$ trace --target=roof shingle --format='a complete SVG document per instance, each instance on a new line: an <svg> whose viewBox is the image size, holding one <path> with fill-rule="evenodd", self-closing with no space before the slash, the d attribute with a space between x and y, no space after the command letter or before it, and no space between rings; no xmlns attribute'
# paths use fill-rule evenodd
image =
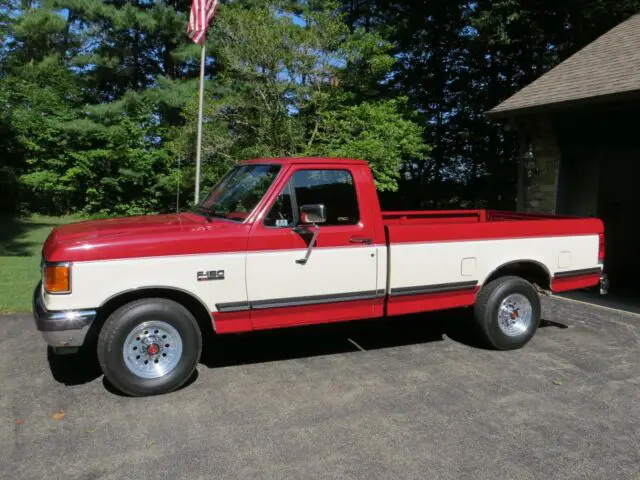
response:
<svg viewBox="0 0 640 480"><path fill-rule="evenodd" d="M603 35L488 112L489 115L495 117L518 113L537 107L550 106L554 104L590 99L605 96L640 91L640 14L636 14Z"/></svg>

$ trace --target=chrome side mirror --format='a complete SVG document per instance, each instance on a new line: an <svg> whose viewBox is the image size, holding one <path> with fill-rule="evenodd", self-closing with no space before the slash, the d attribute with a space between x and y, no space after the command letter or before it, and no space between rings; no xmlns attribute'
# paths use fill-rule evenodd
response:
<svg viewBox="0 0 640 480"><path fill-rule="evenodd" d="M325 204L308 204L300 206L300 219L301 223L306 224L312 224L325 223L327 219Z"/></svg>
<svg viewBox="0 0 640 480"><path fill-rule="evenodd" d="M302 266L306 264L316 243L320 228L317 224L326 222L327 218L324 204L308 204L300 207L300 220L301 226L294 229L297 233L305 233L310 231L306 225L313 225L313 235L309 243L305 257L295 261Z"/></svg>

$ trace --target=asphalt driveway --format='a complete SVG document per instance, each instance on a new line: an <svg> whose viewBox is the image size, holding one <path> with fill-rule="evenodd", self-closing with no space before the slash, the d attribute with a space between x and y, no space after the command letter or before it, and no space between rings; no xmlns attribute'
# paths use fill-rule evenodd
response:
<svg viewBox="0 0 640 480"><path fill-rule="evenodd" d="M196 378L185 388L170 395L141 399L122 397L105 384L91 358L50 357L28 315L0 316L0 479L68 478L89 479L158 478L259 478L458 479L640 478L640 317L556 299L544 299L544 326L526 349L509 353L480 350L466 334L464 314L454 313L318 328L287 330L219 339L199 367Z"/></svg>

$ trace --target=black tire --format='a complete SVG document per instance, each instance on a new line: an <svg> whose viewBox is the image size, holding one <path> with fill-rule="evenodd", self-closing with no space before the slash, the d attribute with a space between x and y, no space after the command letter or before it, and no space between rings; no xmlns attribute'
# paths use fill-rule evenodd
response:
<svg viewBox="0 0 640 480"><path fill-rule="evenodd" d="M494 280L483 286L477 297L474 307L474 314L478 330L488 346L493 349L504 350L518 349L526 345L534 335L540 323L541 309L539 296L532 284L520 277L512 276L506 276ZM501 328L498 315L501 303L508 297L518 294L524 296L528 301L531 307L531 320L524 331L508 334Z"/></svg>
<svg viewBox="0 0 640 480"><path fill-rule="evenodd" d="M98 336L97 353L101 369L108 381L117 389L126 394L133 396L145 396L163 394L176 390L186 382L194 372L200 358L202 349L202 336L195 318L185 307L174 301L161 298L148 298L134 301L124 305L112 313L107 319ZM130 333L138 326L146 321L159 321L169 325L178 332L182 346L182 352L172 370L162 376L154 378L144 378L138 375L127 366L123 352L125 342Z"/></svg>

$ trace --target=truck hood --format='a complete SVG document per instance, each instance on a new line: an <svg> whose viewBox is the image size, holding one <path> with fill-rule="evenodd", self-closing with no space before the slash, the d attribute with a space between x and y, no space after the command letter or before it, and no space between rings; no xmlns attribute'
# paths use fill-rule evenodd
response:
<svg viewBox="0 0 640 480"><path fill-rule="evenodd" d="M78 222L60 226L54 228L43 246L42 256L45 260L51 262L62 262L85 261L141 257L204 253L238 249L237 241L248 236L248 227L243 224L222 219L208 219L193 213L137 216ZM222 242L211 242L215 239Z"/></svg>
<svg viewBox="0 0 640 480"><path fill-rule="evenodd" d="M170 231L178 231L198 225L203 225L207 222L205 218L184 214L168 214L164 215L156 215L125 217L100 220L84 221L60 226L55 228L54 232L61 243L68 244L81 243L117 237L143 234L148 235L163 233Z"/></svg>

